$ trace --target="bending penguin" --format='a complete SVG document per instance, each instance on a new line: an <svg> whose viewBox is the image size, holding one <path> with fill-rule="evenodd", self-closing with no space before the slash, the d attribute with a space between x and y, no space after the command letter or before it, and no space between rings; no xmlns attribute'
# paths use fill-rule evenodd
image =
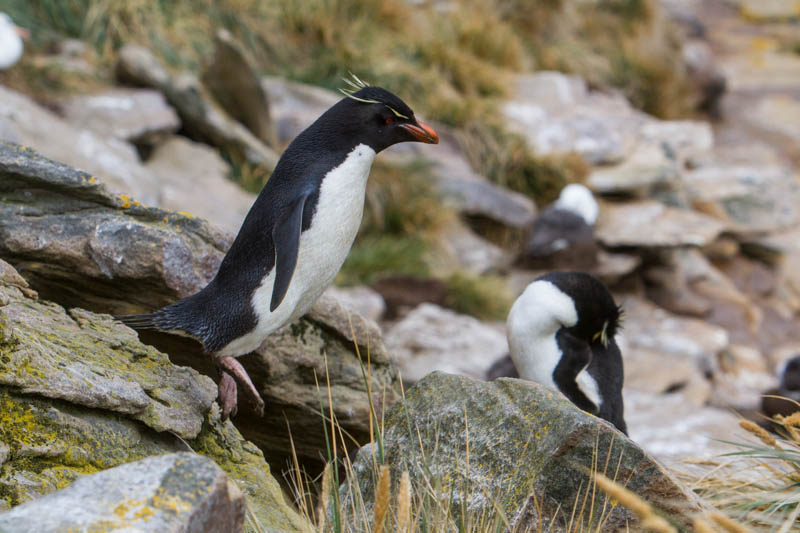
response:
<svg viewBox="0 0 800 533"><path fill-rule="evenodd" d="M520 377L560 391L579 408L608 421L625 434L627 429L623 416L623 362L615 337L620 327L622 312L605 286L591 275L580 272L554 272L540 277L531 283L513 305L507 320L507 332L511 357Z"/></svg>
<svg viewBox="0 0 800 533"><path fill-rule="evenodd" d="M361 223L367 180L373 160L378 152L397 143L411 141L436 144L439 137L431 127L417 120L408 105L387 90L366 84L353 75L353 90L344 91L347 96L329 109L293 140L280 159L272 175L252 206L213 280L200 292L149 314L120 316L120 320L133 328L158 330L191 336L201 342L205 352L212 356L220 372L218 391L223 418L235 414L237 409L237 382L251 398L262 415L264 402L237 357L252 352L275 330L305 314L320 295L332 282L346 258Z"/></svg>

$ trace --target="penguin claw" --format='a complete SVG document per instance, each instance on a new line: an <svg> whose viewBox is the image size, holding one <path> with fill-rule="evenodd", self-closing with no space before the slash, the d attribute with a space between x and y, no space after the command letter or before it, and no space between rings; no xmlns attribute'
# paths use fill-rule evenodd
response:
<svg viewBox="0 0 800 533"><path fill-rule="evenodd" d="M243 387L243 392L245 392L250 399L258 416L264 416L265 403L259 393L243 366L233 356L226 356L219 359L218 363L222 376L228 376L228 380L233 381L233 388L232 401L230 398L222 399L223 378L221 378L219 388L220 397L223 402L232 402L232 416L236 414L237 405L236 386L236 382ZM226 389L230 388L230 385L226 383ZM223 415L226 409L223 406Z"/></svg>
<svg viewBox="0 0 800 533"><path fill-rule="evenodd" d="M222 371L218 387L218 400L222 411L221 416L223 421L237 414L238 409L237 394L237 385L235 380L229 373Z"/></svg>

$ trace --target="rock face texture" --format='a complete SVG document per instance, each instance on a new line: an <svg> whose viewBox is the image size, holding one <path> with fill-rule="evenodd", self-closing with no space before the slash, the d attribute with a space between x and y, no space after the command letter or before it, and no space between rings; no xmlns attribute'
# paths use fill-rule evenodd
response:
<svg viewBox="0 0 800 533"><path fill-rule="evenodd" d="M668 519L677 524L685 524L696 504L692 496L665 472L651 456L605 422L580 411L559 394L531 382L504 378L490 383L434 372L416 384L389 414L384 435L384 455L395 479L407 470L418 497L445 485L449 493L437 495L441 501L448 501L455 521L465 513L470 517L493 516L502 511L513 529L521 531L572 531L576 522L592 530L603 520L603 532L637 527L635 518L624 508L596 498L596 508L580 510L583 497L593 488L586 473L594 469L616 479L660 509ZM357 481L366 502L374 501L373 458L370 447L361 450L354 466L359 475ZM568 527L574 507L573 528ZM348 491L343 487L340 494L346 499Z"/></svg>
<svg viewBox="0 0 800 533"><path fill-rule="evenodd" d="M214 274L230 238L201 219L142 206L128 198L109 194L96 178L13 145L0 145L0 257L14 265L41 297L68 307L78 306L95 312L126 313L147 311L189 295L203 287ZM292 454L287 419L302 463L319 466L326 442L320 420L320 402L329 409L325 378L329 376L334 412L343 429L362 443L369 437L370 389L377 409L390 405L395 399L396 370L383 345L378 327L356 315L349 315L336 301L322 298L308 316L274 334L256 353L240 358L268 405L266 418L260 418L243 406L236 420L237 427L264 450L269 462L280 469ZM169 354L173 363L190 366L210 376L216 376L210 359L196 342L183 337L142 333L141 338ZM113 329L121 339L136 340L132 333L106 319L97 323ZM147 410L147 393L132 389L126 395L139 398L134 410ZM160 392L155 376L151 388ZM82 310L72 312L80 320ZM37 383L35 375L24 379Z"/></svg>
<svg viewBox="0 0 800 533"><path fill-rule="evenodd" d="M277 162L278 156L275 152L249 131L246 127L232 119L216 105L203 89L196 77L188 73L172 75L147 49L133 45L127 45L120 51L117 74L121 81L135 85L148 87L160 90L175 108L180 116L186 131L195 136L228 151L241 161L264 167L271 171Z"/></svg>
<svg viewBox="0 0 800 533"><path fill-rule="evenodd" d="M172 365L166 355L139 342L131 330L105 316L74 308L68 312L56 304L37 299L6 262L0 263L0 397L0 509L29 501L64 487L84 475L159 454L193 450L212 459L224 469L248 499L250 507L260 522L290 531L302 531L304 524L293 510L286 505L277 482L271 475L260 450L245 440L231 423L220 423L213 382L192 369ZM6 531L6 523L0 521L0 529Z"/></svg>
<svg viewBox="0 0 800 533"><path fill-rule="evenodd" d="M146 459L121 466L77 480L67 488L16 508L0 517L0 530L7 533L38 531L101 530L133 530L141 532L165 533L222 531L234 533L243 530L246 504L241 492L213 461L198 455L187 453L176 453Z"/></svg>

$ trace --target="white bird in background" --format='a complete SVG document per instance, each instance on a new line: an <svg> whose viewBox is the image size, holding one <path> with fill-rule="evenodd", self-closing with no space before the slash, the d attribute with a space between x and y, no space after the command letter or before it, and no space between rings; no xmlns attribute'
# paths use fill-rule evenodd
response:
<svg viewBox="0 0 800 533"><path fill-rule="evenodd" d="M4 70L9 68L17 62L21 56L23 51L23 40L29 36L28 31L15 25L11 19L6 13L0 12L0 70Z"/></svg>

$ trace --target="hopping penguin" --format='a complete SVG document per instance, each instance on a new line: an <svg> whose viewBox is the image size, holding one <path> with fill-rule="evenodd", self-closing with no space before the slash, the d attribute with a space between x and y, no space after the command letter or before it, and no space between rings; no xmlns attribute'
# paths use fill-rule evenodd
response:
<svg viewBox="0 0 800 533"><path fill-rule="evenodd" d="M255 403L257 410L263 414L264 402L237 357L252 352L275 330L305 314L338 273L353 243L362 218L367 180L374 157L381 150L401 142L438 143L438 136L432 128L416 119L412 110L399 98L383 88L368 85L353 75L352 90L344 90L346 97L330 108L293 140L281 157L272 175L252 206L213 280L200 292L148 314L119 316L120 321L136 329L153 329L190 336L200 341L205 351L213 357L220 372L218 391L224 419L237 412L237 382Z"/></svg>
<svg viewBox="0 0 800 533"><path fill-rule="evenodd" d="M560 391L579 408L610 422L626 435L627 429L623 416L623 361L614 336L619 330L622 312L605 286L591 275L580 272L553 272L540 277L531 283L513 305L507 320L507 332L511 357L521 378L530 380Z"/></svg>

